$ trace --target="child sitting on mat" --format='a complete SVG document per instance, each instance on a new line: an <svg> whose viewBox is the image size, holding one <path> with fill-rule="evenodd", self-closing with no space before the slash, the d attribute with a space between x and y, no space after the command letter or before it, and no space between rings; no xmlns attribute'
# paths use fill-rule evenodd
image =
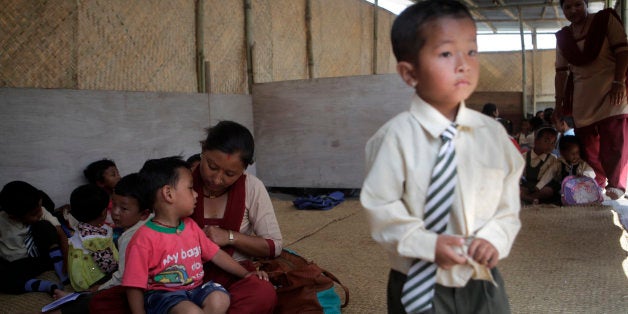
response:
<svg viewBox="0 0 628 314"><path fill-rule="evenodd" d="M74 233L69 239L68 270L73 288L77 291L83 291L88 290L95 291L99 285L109 279L111 275L118 267L118 251L114 245L112 228L104 223L107 215L107 207L110 200L109 196L105 190L93 184L87 184L77 188L71 193L70 202L72 216L78 220Z"/></svg>
<svg viewBox="0 0 628 314"><path fill-rule="evenodd" d="M67 238L62 230L59 222L49 211L42 208L42 192L28 183L21 181L13 181L6 184L0 193L0 272L3 276L3 283L0 287L0 291L4 293L19 294L27 292L45 292L58 296L63 288L63 284L69 283L63 268L64 256L61 243L67 243ZM54 269L61 283L35 278L50 269Z"/></svg>
<svg viewBox="0 0 628 314"><path fill-rule="evenodd" d="M200 227L189 217L194 211L197 194L193 188L192 174L187 165L180 157L167 157L167 158L148 160L139 172L143 191L142 199L154 209L155 216L138 229L127 247L122 285L127 288L128 301L133 313L187 313L204 311L208 313L226 313L230 303L230 297L225 288L211 281L203 284L203 262L210 260L216 265L230 273L242 278L257 274L261 279L269 280L265 272L249 272L208 238Z"/></svg>
<svg viewBox="0 0 628 314"><path fill-rule="evenodd" d="M595 173L591 166L585 161L581 159L580 148L580 144L576 136L570 135L561 137L559 144L560 156L556 161L552 163L538 181L537 186L541 186L552 190L554 199L560 199L561 184L562 184L564 178L571 175L578 176L586 176L595 179Z"/></svg>

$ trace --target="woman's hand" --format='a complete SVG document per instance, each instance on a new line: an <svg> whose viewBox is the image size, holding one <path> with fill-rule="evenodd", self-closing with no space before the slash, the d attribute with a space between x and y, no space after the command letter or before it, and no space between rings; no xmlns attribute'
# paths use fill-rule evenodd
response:
<svg viewBox="0 0 628 314"><path fill-rule="evenodd" d="M203 230L207 237L211 240L216 244L221 247L225 246L229 244L229 231L221 228L217 226L212 225L210 226L204 226Z"/></svg>
<svg viewBox="0 0 628 314"><path fill-rule="evenodd" d="M609 95L610 99L611 105L616 106L621 105L624 100L626 96L626 89L625 85L621 82L617 81L613 81L611 89L608 95Z"/></svg>

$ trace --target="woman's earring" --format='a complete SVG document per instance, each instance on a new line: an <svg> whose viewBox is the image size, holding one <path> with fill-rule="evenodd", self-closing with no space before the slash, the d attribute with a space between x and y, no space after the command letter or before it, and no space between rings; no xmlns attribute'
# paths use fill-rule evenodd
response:
<svg viewBox="0 0 628 314"><path fill-rule="evenodd" d="M416 81L412 81L411 84L412 87L415 88L417 84L417 82Z"/></svg>

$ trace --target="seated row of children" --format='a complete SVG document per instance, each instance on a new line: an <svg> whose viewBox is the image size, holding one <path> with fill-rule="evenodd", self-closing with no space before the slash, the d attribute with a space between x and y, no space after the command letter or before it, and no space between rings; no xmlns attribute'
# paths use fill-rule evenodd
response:
<svg viewBox="0 0 628 314"><path fill-rule="evenodd" d="M192 175L187 163L178 156L148 160L139 172L120 178L113 161L102 162L92 183L80 186L70 194L70 211L56 217L47 209L41 207L45 193L23 181L14 181L6 184L0 193L0 270L10 279L0 288L0 292L16 294L33 291L47 292L56 298L65 295L64 286L70 284L75 291L87 291L74 302L64 304L58 312L64 313L107 312L125 307L133 312L166 313L171 311L189 313L204 310L214 313L225 313L229 306L229 294L223 287L212 282L203 283L203 262L211 261L228 272L242 278L254 275L268 281L268 276L263 272L249 272L211 241L189 216L193 213L197 196L192 187ZM36 278L42 273L51 269L55 270L60 283ZM124 231L114 242L114 228Z"/></svg>
<svg viewBox="0 0 628 314"><path fill-rule="evenodd" d="M534 138L534 145L532 149L524 153L525 163L525 168L522 177L520 187L520 196L522 201L526 204L549 203L561 205L563 180L569 176L584 177L595 178L595 172L581 157L580 143L575 135L563 135L558 142L558 147L559 157L553 154L556 144L557 138L559 134L557 130L551 127L544 127L537 131Z"/></svg>

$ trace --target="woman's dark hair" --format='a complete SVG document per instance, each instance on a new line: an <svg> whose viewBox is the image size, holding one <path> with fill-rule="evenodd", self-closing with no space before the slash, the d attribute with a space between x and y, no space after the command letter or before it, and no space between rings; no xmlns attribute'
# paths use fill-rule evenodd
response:
<svg viewBox="0 0 628 314"><path fill-rule="evenodd" d="M157 191L167 185L176 185L179 179L179 173L177 170L180 168L189 169L186 162L182 160L181 156L173 156L164 158L147 160L139 171L139 176L143 203L139 204L143 207L150 209L154 207Z"/></svg>
<svg viewBox="0 0 628 314"><path fill-rule="evenodd" d="M39 202L42 198L42 192L33 186L23 181L13 181L6 184L0 192L0 208L8 214L17 217L24 217L39 206Z"/></svg>
<svg viewBox="0 0 628 314"><path fill-rule="evenodd" d="M99 217L109 204L110 198L107 192L103 189L93 184L88 184L77 187L71 194L70 201L71 213L73 217L77 219L78 221L86 223Z"/></svg>
<svg viewBox="0 0 628 314"><path fill-rule="evenodd" d="M104 182L104 173L108 168L113 167L117 167L114 161L107 159L103 159L91 163L87 166L83 172L84 175L90 184L95 184L99 182Z"/></svg>
<svg viewBox="0 0 628 314"><path fill-rule="evenodd" d="M401 13L397 17L394 21L391 30L391 41L394 54L398 62L405 61L415 64L418 53L425 43L425 35L422 28L429 22L443 17L464 18L473 19L467 7L455 0L429 0L415 3L407 8Z"/></svg>
<svg viewBox="0 0 628 314"><path fill-rule="evenodd" d="M201 161L201 157L199 153L198 153L189 157L186 161L186 162L190 168L195 162L199 162Z"/></svg>
<svg viewBox="0 0 628 314"><path fill-rule="evenodd" d="M138 173L131 173L121 178L118 182L114 188L114 194L125 197L129 197L137 200L141 212L145 209L151 209L152 207L144 201L142 196L140 178Z"/></svg>
<svg viewBox="0 0 628 314"><path fill-rule="evenodd" d="M229 154L239 153L242 162L245 168L253 163L254 159L254 143L253 136L247 128L233 121L222 121L207 130L207 136L206 140L202 142L202 151L218 150L224 153Z"/></svg>

